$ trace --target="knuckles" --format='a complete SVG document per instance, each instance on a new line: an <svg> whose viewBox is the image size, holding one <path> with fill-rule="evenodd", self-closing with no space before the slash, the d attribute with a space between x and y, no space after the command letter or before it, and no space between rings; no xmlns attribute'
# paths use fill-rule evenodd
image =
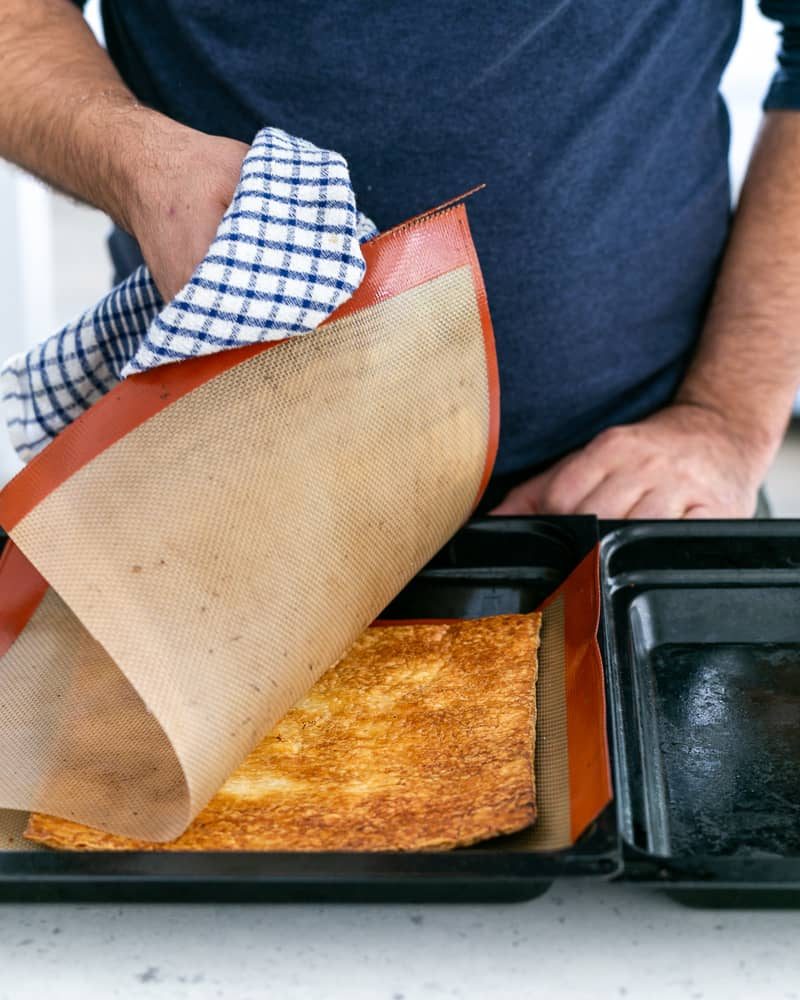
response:
<svg viewBox="0 0 800 1000"><path fill-rule="evenodd" d="M553 478L541 493L541 508L543 512L555 514L567 514L572 512L576 502L575 491L575 481L570 469L566 469Z"/></svg>
<svg viewBox="0 0 800 1000"><path fill-rule="evenodd" d="M601 432L595 437L590 446L597 450L610 449L615 450L622 447L628 447L636 440L638 436L635 428L624 425L609 427Z"/></svg>

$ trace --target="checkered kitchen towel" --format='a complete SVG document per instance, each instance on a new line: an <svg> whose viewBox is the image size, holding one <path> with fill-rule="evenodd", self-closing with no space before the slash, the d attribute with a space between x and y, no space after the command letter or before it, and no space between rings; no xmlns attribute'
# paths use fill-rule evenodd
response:
<svg viewBox="0 0 800 1000"><path fill-rule="evenodd" d="M352 296L366 270L359 243L376 235L376 227L357 211L345 158L270 127L259 132L243 163L239 184L207 255L177 297L165 306L146 266L140 267L91 309L32 350L9 359L0 372L0 391L11 440L22 461L28 461L63 429L122 378L162 364L253 343L270 341L312 331L336 308Z"/></svg>

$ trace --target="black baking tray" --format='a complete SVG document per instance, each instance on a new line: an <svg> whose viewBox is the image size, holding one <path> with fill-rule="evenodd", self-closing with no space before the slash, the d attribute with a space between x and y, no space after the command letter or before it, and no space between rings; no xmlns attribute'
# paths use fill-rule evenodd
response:
<svg viewBox="0 0 800 1000"><path fill-rule="evenodd" d="M622 853L622 879L665 887L684 902L718 905L800 904L800 521L730 521L602 524L601 570L606 669Z"/></svg>
<svg viewBox="0 0 800 1000"><path fill-rule="evenodd" d="M600 544L601 625L599 638L605 666L610 751L616 799L571 849L545 854L510 851L501 840L476 848L443 853L231 854L0 853L0 899L185 900L515 900L536 897L556 878L619 879L665 889L684 902L710 905L800 904L800 521L730 522L598 522L590 518L484 518L462 528L384 613L383 618L468 617L532 610L557 587L595 545Z"/></svg>
<svg viewBox="0 0 800 1000"><path fill-rule="evenodd" d="M212 853L16 852L0 853L0 899L163 900L400 900L497 901L529 899L544 892L555 877L607 878L619 870L621 849L613 803L571 848L557 852L535 853L509 849L502 840L453 852L388 853ZM386 619L470 617L533 611L598 543L597 521L589 517L549 519L481 519L463 528L380 616Z"/></svg>

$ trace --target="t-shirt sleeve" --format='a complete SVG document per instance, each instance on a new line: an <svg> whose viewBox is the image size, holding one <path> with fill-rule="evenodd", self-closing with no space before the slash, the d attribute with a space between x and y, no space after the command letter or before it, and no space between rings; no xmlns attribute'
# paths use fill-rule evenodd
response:
<svg viewBox="0 0 800 1000"><path fill-rule="evenodd" d="M759 5L762 12L765 16L781 23L781 43L778 54L778 67L773 77L763 104L765 110L783 110L800 109L800 0L760 0Z"/></svg>

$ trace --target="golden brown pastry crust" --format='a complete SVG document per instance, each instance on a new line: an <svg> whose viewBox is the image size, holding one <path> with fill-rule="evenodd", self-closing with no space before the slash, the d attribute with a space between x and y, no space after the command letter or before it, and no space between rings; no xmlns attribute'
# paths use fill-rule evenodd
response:
<svg viewBox="0 0 800 1000"><path fill-rule="evenodd" d="M427 850L462 846L529 826L536 818L533 767L537 657L541 616L533 613L445 623L379 626L368 629L347 653L255 749L178 839L165 845L135 841L41 814L31 814L25 837L47 846L75 850L217 851Z"/></svg>

